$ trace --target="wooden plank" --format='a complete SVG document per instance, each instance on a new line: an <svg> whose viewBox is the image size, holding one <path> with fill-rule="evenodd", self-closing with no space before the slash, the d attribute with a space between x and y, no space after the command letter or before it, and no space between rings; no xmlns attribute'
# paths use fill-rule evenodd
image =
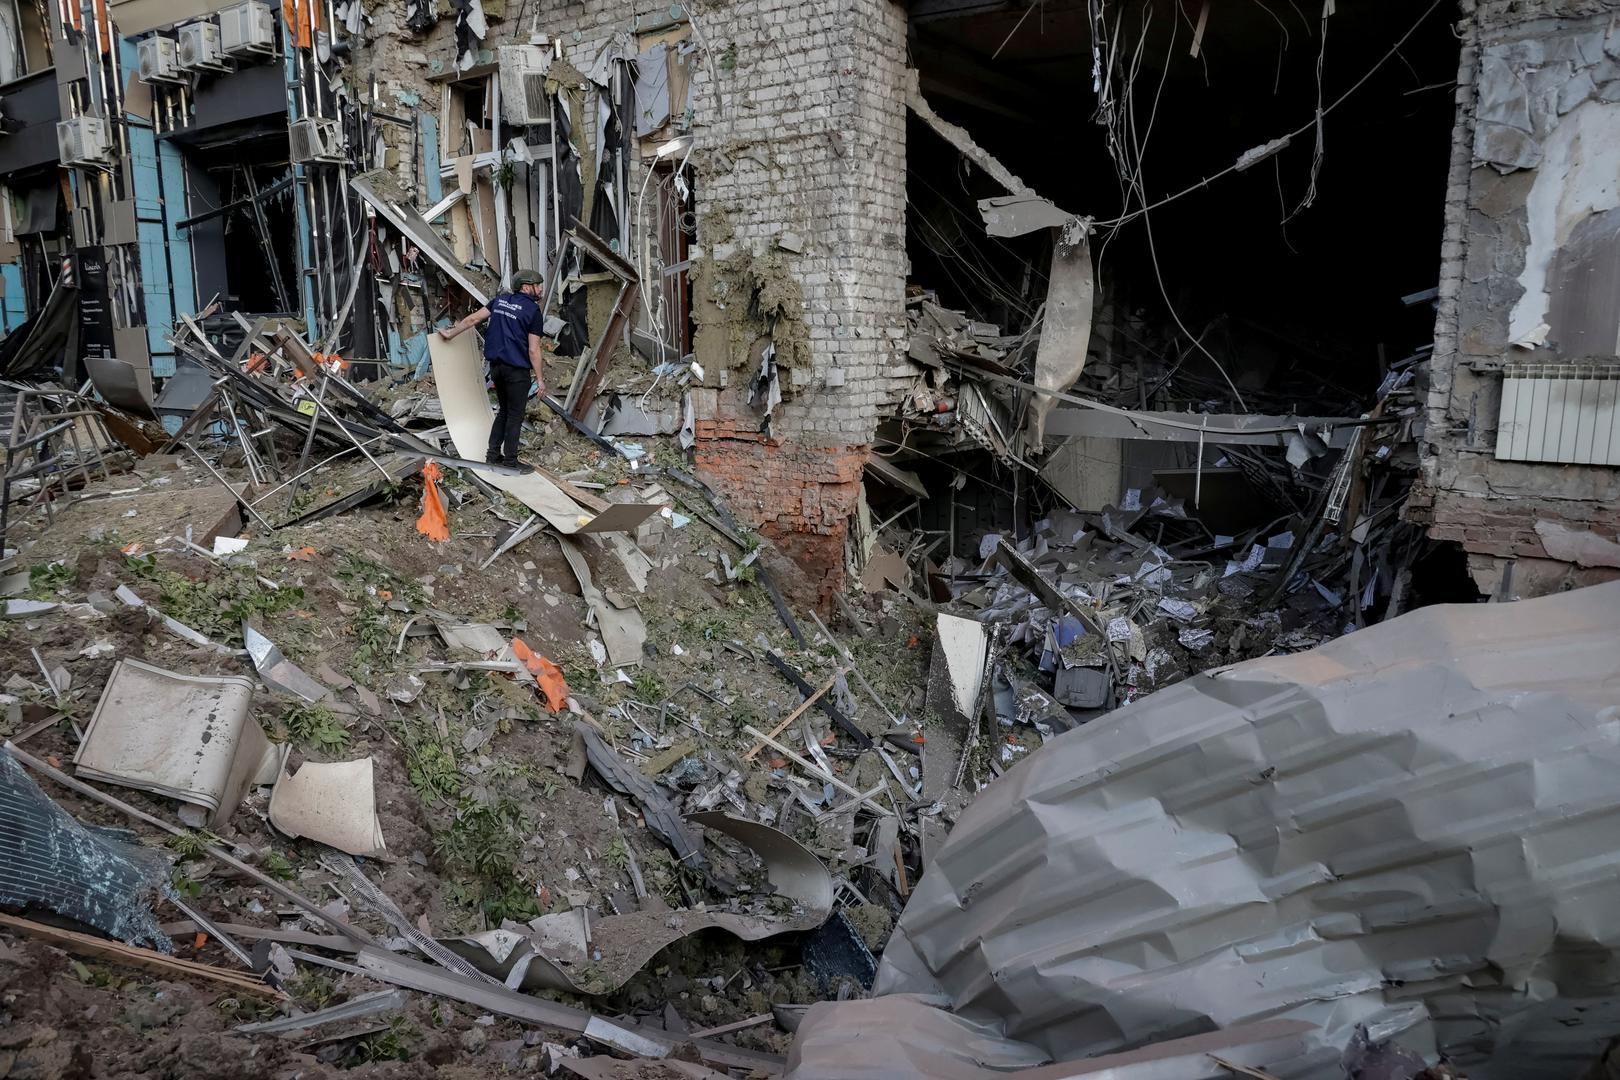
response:
<svg viewBox="0 0 1620 1080"><path fill-rule="evenodd" d="M0 926L40 939L74 954L133 966L167 978L186 977L200 978L242 993L273 1000L283 998L279 991L261 981L239 973L165 955L157 952L54 927L0 913Z"/></svg>
<svg viewBox="0 0 1620 1080"><path fill-rule="evenodd" d="M773 738L780 735L783 731L836 685L837 680L849 669L841 667L826 684L801 701L800 705L767 733ZM765 743L761 741L744 754L744 760L751 761L765 748Z"/></svg>

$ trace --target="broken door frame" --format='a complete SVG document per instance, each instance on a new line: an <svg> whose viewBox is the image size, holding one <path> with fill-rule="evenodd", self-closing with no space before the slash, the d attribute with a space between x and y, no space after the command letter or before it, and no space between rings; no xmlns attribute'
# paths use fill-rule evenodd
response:
<svg viewBox="0 0 1620 1080"><path fill-rule="evenodd" d="M571 243L584 255L589 255L616 277L621 284L611 312L592 346L579 356L564 404L565 409L575 420L581 420L598 394L610 358L618 344L639 296L640 280L635 267L614 252L603 239L582 224L577 224L565 233L546 288L543 311L549 312L557 301L562 267L568 263L568 248Z"/></svg>

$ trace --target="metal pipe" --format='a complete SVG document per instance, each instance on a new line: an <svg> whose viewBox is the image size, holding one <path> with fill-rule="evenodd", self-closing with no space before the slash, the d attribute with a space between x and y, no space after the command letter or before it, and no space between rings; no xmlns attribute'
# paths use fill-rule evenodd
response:
<svg viewBox="0 0 1620 1080"><path fill-rule="evenodd" d="M299 492L300 486L299 482L303 477L318 429L318 420L312 417L308 431L296 467L296 474L290 482L292 486L289 496L285 513L290 515ZM321 399L326 388L326 383L322 381L316 393L317 403Z"/></svg>
<svg viewBox="0 0 1620 1080"><path fill-rule="evenodd" d="M251 503L241 499L236 490L190 442L181 442L182 446L191 451L198 460L221 485L238 497L238 500L247 512L269 532L273 532L276 527L255 510Z"/></svg>
<svg viewBox="0 0 1620 1080"><path fill-rule="evenodd" d="M318 414L323 414L335 424L356 446L367 459L390 483L394 483L394 478L369 452L364 445L330 409L325 407L319 395L315 395L311 399L314 403ZM323 380L327 378L326 374L323 370L320 374Z"/></svg>

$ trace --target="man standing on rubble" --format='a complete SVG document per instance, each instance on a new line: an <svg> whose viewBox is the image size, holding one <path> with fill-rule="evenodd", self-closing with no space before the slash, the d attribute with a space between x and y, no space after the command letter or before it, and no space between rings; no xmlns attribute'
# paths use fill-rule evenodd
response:
<svg viewBox="0 0 1620 1080"><path fill-rule="evenodd" d="M531 374L541 396L547 393L543 363L543 278L536 272L524 270L512 275L512 291L498 294L487 304L450 327L437 331L446 341L487 320L483 350L498 404L485 459L487 463L523 468L518 458L522 422L530 390Z"/></svg>

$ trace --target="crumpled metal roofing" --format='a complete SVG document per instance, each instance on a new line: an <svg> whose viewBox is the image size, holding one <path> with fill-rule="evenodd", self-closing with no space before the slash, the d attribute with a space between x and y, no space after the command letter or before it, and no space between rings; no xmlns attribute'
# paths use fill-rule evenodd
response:
<svg viewBox="0 0 1620 1080"><path fill-rule="evenodd" d="M876 989L906 1011L886 1040L859 1039L862 1002L820 1008L805 1019L788 1073L795 1080L840 1080L875 1075L964 1076L1083 1058L1275 1016L1317 1025L1304 1050L1264 1065L1281 1078L1342 1078L1339 1056L1358 1023L1432 1059L1441 1051L1476 1080L1575 1076L1620 1027L1620 582L1515 604L1429 607L1296 655L1269 657L1199 675L1056 739L978 796L919 883L885 953Z"/></svg>

